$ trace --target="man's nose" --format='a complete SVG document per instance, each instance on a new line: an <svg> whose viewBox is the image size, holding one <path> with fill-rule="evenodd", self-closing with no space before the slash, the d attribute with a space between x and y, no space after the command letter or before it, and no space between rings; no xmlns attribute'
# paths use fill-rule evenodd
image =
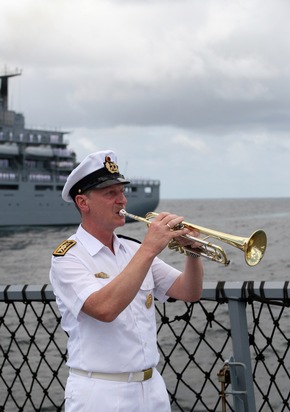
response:
<svg viewBox="0 0 290 412"><path fill-rule="evenodd" d="M127 203L127 199L125 195L125 192L120 192L119 196L118 197L118 201L122 203Z"/></svg>

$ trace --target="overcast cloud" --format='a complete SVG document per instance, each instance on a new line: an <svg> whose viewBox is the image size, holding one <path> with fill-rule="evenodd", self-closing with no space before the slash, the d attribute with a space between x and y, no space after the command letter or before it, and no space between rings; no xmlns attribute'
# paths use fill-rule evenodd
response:
<svg viewBox="0 0 290 412"><path fill-rule="evenodd" d="M116 150L121 170L129 177L147 177L161 180L161 198L270 197L289 196L290 164L290 45L290 2L286 0L109 0L1 0L0 29L0 67L9 69L22 68L23 75L10 81L10 108L25 113L27 126L57 128L70 131L70 146L75 149L79 161L92 151L108 148Z"/></svg>

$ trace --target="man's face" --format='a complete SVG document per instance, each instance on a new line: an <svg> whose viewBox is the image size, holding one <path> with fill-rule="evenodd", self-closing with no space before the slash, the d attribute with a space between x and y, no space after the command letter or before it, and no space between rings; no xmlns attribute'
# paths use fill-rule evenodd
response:
<svg viewBox="0 0 290 412"><path fill-rule="evenodd" d="M97 225L105 226L111 229L124 225L125 221L124 217L119 215L119 211L126 207L127 200L124 194L124 184L117 184L108 187L97 189L92 189L86 194L91 215L91 217Z"/></svg>

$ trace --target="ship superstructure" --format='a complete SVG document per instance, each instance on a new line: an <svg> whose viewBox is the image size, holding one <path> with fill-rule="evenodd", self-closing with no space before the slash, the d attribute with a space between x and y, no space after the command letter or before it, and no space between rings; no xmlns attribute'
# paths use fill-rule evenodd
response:
<svg viewBox="0 0 290 412"><path fill-rule="evenodd" d="M0 217L0 226L66 225L79 224L80 216L74 205L63 201L61 195L62 189L68 175L77 164L75 152L69 148L66 136L67 132L25 128L25 119L23 114L10 110L8 106L8 87L10 78L21 75L21 71L17 71L0 73L0 197L1 212ZM131 183L125 188L128 201L127 209L134 214L143 215L157 207L159 200L159 190L160 184L159 180L137 179L131 179Z"/></svg>

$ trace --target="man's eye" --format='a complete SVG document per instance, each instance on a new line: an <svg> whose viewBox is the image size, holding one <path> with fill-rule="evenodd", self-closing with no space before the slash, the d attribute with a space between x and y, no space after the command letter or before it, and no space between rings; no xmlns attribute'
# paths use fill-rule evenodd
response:
<svg viewBox="0 0 290 412"><path fill-rule="evenodd" d="M107 192L106 191L106 195L110 197L117 196L118 196L119 193L124 193L125 191L125 189L123 188L120 190L111 190Z"/></svg>

